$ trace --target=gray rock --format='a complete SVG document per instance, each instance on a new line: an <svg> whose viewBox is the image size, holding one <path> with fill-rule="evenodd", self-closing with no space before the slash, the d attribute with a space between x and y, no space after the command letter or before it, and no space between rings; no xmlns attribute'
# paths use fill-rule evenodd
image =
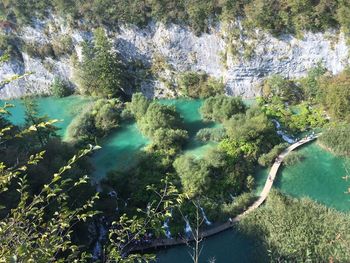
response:
<svg viewBox="0 0 350 263"><path fill-rule="evenodd" d="M333 31L322 33L315 33L305 32L302 40L290 35L286 35L278 38L257 30L255 39L245 38L246 43L251 43L254 47L254 55L249 59L243 58L243 51L239 50L238 58L227 54L225 66L221 61L221 54L225 52L227 44L227 33L220 26L211 29L210 33L197 36L191 32L188 28L173 24L167 26L160 23L151 23L146 27L141 29L131 25L124 25L115 30L109 29L109 36L115 48L126 62L136 60L142 61L144 65L151 65L153 57L161 55L172 67L175 72L181 72L189 70L198 71L203 71L210 75L223 80L226 86L227 95L240 95L247 98L256 96L260 93L259 84L267 77L273 74L279 74L291 78L297 78L306 75L309 69L321 61L328 70L335 74L343 70L349 62L349 51L343 34ZM67 56L56 60L49 58L42 59L31 58L23 54L23 61L14 59L0 66L0 80L12 75L32 71L31 75L24 80L16 81L0 89L0 99L6 99L18 97L28 94L48 94L50 86L54 77L59 76L64 79L72 80L73 69ZM37 26L24 28L19 36L24 40L45 43L49 42L54 36L68 34L72 36L74 46L78 56L81 60L81 48L80 43L85 39L91 39L91 32L86 32L70 29L62 25L62 21L56 18L42 22ZM161 81L147 79L141 82L140 90L149 97L175 96L174 91L168 89ZM174 81L173 76L168 73L159 73L164 77Z"/></svg>

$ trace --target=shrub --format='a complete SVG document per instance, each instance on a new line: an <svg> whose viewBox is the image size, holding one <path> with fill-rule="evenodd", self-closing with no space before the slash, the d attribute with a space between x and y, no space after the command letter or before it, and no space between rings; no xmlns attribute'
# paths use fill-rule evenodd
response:
<svg viewBox="0 0 350 263"><path fill-rule="evenodd" d="M282 143L275 146L267 153L261 155L258 160L258 163L262 166L266 167L272 164L277 156L285 149L290 145L287 143Z"/></svg>
<svg viewBox="0 0 350 263"><path fill-rule="evenodd" d="M241 98L237 97L228 97L224 95L213 97L206 99L201 108L200 107L200 112L204 120L222 122L230 118L236 114L245 112L246 107Z"/></svg>
<svg viewBox="0 0 350 263"><path fill-rule="evenodd" d="M319 139L319 142L324 146L333 152L338 155L346 156L350 156L350 124L346 123L340 123L336 124L331 124L333 125L324 130L322 135Z"/></svg>
<svg viewBox="0 0 350 263"><path fill-rule="evenodd" d="M69 87L68 83L61 79L57 77L55 77L52 84L51 85L51 92L53 96L58 97L65 97L71 95L73 92L73 90Z"/></svg>
<svg viewBox="0 0 350 263"><path fill-rule="evenodd" d="M75 141L84 142L95 142L95 139L108 135L111 131L119 126L121 119L120 115L121 113L122 103L117 99L99 99L93 104L85 108L85 110L75 117L67 128L68 138Z"/></svg>
<svg viewBox="0 0 350 263"><path fill-rule="evenodd" d="M70 55L72 54L74 50L73 41L71 37L67 35L62 36L58 37L52 41L52 46L54 53L56 57L60 57L66 55Z"/></svg>
<svg viewBox="0 0 350 263"><path fill-rule="evenodd" d="M200 130L199 130L196 135L196 139L197 139L201 141L214 141L218 142L225 138L226 134L226 133L224 128L204 128Z"/></svg>
<svg viewBox="0 0 350 263"><path fill-rule="evenodd" d="M55 57L55 53L51 44L52 43L41 43L29 42L25 42L23 46L23 51L29 55L31 57L39 58L44 59L48 57L56 58Z"/></svg>
<svg viewBox="0 0 350 263"><path fill-rule="evenodd" d="M224 93L224 84L214 78L210 77L205 73L190 72L186 72L181 74L178 81L180 89L182 95L187 96L193 98L207 98L213 96L219 95Z"/></svg>
<svg viewBox="0 0 350 263"><path fill-rule="evenodd" d="M243 212L256 200L256 196L252 193L244 193L240 195L236 197L235 197L233 201L229 203L225 203L221 206L221 210L223 215L222 219L227 221L227 218L231 218Z"/></svg>

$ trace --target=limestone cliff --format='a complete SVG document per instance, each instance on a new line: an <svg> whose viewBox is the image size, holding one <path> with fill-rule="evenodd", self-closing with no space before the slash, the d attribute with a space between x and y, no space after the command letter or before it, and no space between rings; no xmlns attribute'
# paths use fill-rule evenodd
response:
<svg viewBox="0 0 350 263"><path fill-rule="evenodd" d="M130 25L108 30L108 34L116 49L127 63L138 61L144 65L151 66L156 56L161 56L171 69L173 75L165 70L159 73L163 80L167 78L174 78L174 73L186 71L203 71L217 78L221 78L226 85L227 95L240 95L244 97L253 97L259 94L258 84L269 75L278 74L291 78L299 77L305 75L309 69L321 61L328 70L335 74L343 69L349 62L349 53L343 33L334 32L316 33L305 32L300 39L290 35L285 35L277 38L258 30L249 36L239 33L237 37L233 39L228 28L224 29L220 26L211 29L210 33L197 36L187 28L177 25L167 25L150 23L147 27L141 29ZM20 55L0 66L0 81L13 74L22 74L27 71L33 73L24 80L17 81L0 88L0 99L19 97L25 94L42 94L49 93L49 88L55 76L68 80L74 84L73 69L70 56L64 55L54 58L39 58L31 57L22 51ZM16 32L18 38L27 43L38 45L50 43L61 36L70 36L77 58L81 56L81 42L92 37L91 32L66 27L59 19L52 19L42 22L38 22L32 27L26 27ZM173 96L174 92L169 91L163 81L155 78L149 79L140 79L140 90L149 97L156 97Z"/></svg>

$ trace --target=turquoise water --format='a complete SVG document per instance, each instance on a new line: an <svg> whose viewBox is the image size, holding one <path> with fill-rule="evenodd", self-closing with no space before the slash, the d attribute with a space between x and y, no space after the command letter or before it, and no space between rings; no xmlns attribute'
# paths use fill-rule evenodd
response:
<svg viewBox="0 0 350 263"><path fill-rule="evenodd" d="M346 175L344 164L348 161L344 158L337 157L321 148L317 143L311 143L311 144L298 150L305 156L305 160L298 164L283 168L278 174L276 185L281 191L296 197L306 196L323 204L341 211L350 211L350 196L344 193L350 184L350 179L347 183L342 177Z"/></svg>
<svg viewBox="0 0 350 263"><path fill-rule="evenodd" d="M189 133L189 141L185 148L185 153L193 155L197 157L202 157L208 149L214 147L218 143L212 142L202 142L195 139L195 135L200 129L207 128L216 128L221 126L213 122L203 122L200 115L199 110L203 102L202 100L177 99L165 99L163 100L158 100L162 103L168 105L174 105L179 113L183 117L185 124L185 128Z"/></svg>
<svg viewBox="0 0 350 263"><path fill-rule="evenodd" d="M295 197L308 197L322 204L336 209L340 211L350 211L350 196L345 193L350 184L350 179L347 183L342 177L346 175L346 172L344 166L346 162L349 162L349 159L338 157L320 147L316 141L296 150L303 155L305 159L303 161L292 166L282 167L279 171L274 186L275 187L285 193ZM266 178L268 174L268 169L261 169L257 171L256 179L257 181L257 193L261 191L265 183Z"/></svg>
<svg viewBox="0 0 350 263"><path fill-rule="evenodd" d="M79 112L91 99L80 96L70 96L64 98L44 97L36 98L35 100L38 105L38 111L39 116L47 115L49 119L56 119L60 121L55 124L59 129L58 134L64 137L65 135L66 129L72 120ZM6 102L15 106L15 107L8 109L11 113L9 119L13 124L18 125L22 125L24 122L25 111L21 100L17 99L17 100L6 101ZM5 102L0 100L1 107Z"/></svg>
<svg viewBox="0 0 350 263"><path fill-rule="evenodd" d="M95 167L95 171L93 175L94 179L100 179L104 177L108 171L114 169L123 170L133 164L135 160L135 156L137 152L141 150L144 146L148 144L149 140L142 135L137 128L136 122L135 123L127 124L119 128L105 140L104 140L102 144L102 149L95 153L92 159L92 163L93 163Z"/></svg>
<svg viewBox="0 0 350 263"><path fill-rule="evenodd" d="M305 157L304 161L293 166L284 168L278 174L276 185L282 192L298 197L307 196L319 202L342 211L350 211L350 196L344 193L350 183L341 179L345 174L344 164L346 160L335 156L319 147L315 142L299 149ZM94 155L93 159L96 169L94 176L98 179L104 176L107 171L115 168L124 169L134 162L136 153L147 144L148 140L141 135L135 123L123 125L108 137L101 142L102 149ZM250 256L250 251L254 250L254 242L248 238L241 235L235 231L231 230L205 240L202 258L202 262L216 257L216 262L256 262ZM186 153L202 156L208 148L215 146L215 143L204 144L193 139L199 129L207 127L218 127L213 123L202 123L198 110L202 102L198 100L161 100L162 103L174 105L183 117L191 139L186 148ZM40 114L46 114L51 119L58 119L62 120L58 125L61 129L59 134L64 136L66 128L73 119L89 100L78 95L60 99L54 98L37 98ZM180 246L158 252L159 262L191 262L188 252L188 247ZM17 106L10 110L12 114L10 120L17 124L22 124L24 119L24 110L19 100L10 102ZM257 179L258 191L264 186L268 170L257 170Z"/></svg>

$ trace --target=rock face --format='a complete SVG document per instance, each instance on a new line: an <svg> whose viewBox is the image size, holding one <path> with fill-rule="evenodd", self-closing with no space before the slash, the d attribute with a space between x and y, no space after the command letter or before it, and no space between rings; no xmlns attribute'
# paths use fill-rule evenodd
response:
<svg viewBox="0 0 350 263"><path fill-rule="evenodd" d="M214 77L219 78L226 84L226 90L228 95L240 95L247 98L255 96L259 94L258 84L265 78L273 74L280 74L286 77L293 78L304 76L310 68L314 67L318 62L322 62L325 67L334 74L340 72L349 62L349 52L343 34L335 32L315 33L306 32L301 40L290 35L286 35L279 38L257 31L254 37L244 39L245 43L250 43L251 52L249 57L243 56L244 51L238 49L235 56L227 52L227 47L232 41L226 36L230 33L219 26L212 29L210 33L197 36L191 32L188 28L176 25L151 24L142 29L132 26L122 26L114 30L109 29L108 34L116 49L126 62L135 61L140 61L145 65L152 65L155 57L160 56L170 65L173 71L177 73L185 71L203 71ZM0 99L19 97L25 94L41 93L49 93L49 88L55 76L72 81L73 69L68 56L62 56L58 59L46 58L42 59L29 57L26 53L22 53L22 57L7 62L0 67L0 81L13 74L22 74L29 71L34 72L24 80L17 81L0 88ZM59 20L50 20L39 23L34 27L26 27L17 35L25 41L31 41L37 43L49 43L55 37L63 35L70 35L76 52L79 58L81 54L80 43L85 39L91 38L91 32L85 32L65 27ZM149 97L161 97L168 93L159 92L160 89L166 89L161 81L146 79L140 82L141 91Z"/></svg>

